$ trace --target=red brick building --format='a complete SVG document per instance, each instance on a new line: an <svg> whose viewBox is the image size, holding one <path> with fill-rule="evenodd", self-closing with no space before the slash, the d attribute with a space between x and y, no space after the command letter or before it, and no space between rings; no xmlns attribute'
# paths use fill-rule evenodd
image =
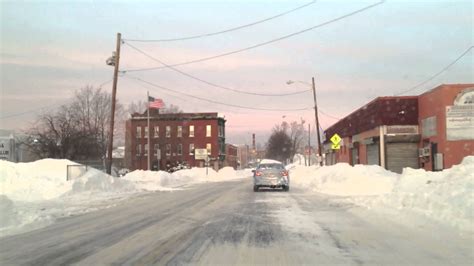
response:
<svg viewBox="0 0 474 266"><path fill-rule="evenodd" d="M234 167L232 168L237 169L239 165L238 152L238 147L234 145L230 144L226 144L226 151L225 166Z"/></svg>
<svg viewBox="0 0 474 266"><path fill-rule="evenodd" d="M379 165L389 170L400 173L404 167L421 168L428 170L441 170L460 163L465 156L474 155L474 84L456 84L454 85L441 85L419 96L379 97L339 121L325 131L326 139L324 146L326 164L330 165L339 162L346 162L352 164L372 164ZM342 137L341 149L337 150L332 149L329 139L336 133Z"/></svg>
<svg viewBox="0 0 474 266"><path fill-rule="evenodd" d="M192 167L201 167L205 166L204 160L195 161L194 156L194 149L207 149L210 157L210 166L215 169L219 169L224 165L225 155L225 119L218 116L218 113L188 113L160 114L155 110L150 110L150 125L151 131L148 133L147 120L147 114L133 114L131 119L126 122L126 135L125 158L126 167L132 170L141 169L147 169L148 141L148 137L150 137L150 146L152 151L151 164L151 170L166 170L180 164Z"/></svg>

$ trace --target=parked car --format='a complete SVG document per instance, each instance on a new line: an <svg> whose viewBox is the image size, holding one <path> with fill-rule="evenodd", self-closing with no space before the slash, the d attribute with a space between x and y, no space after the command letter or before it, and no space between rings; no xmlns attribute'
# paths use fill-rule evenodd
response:
<svg viewBox="0 0 474 266"><path fill-rule="evenodd" d="M289 191L290 180L289 173L281 162L275 160L263 159L258 165L254 171L253 169L254 188L254 192L257 192L261 187L274 188L281 188L285 191Z"/></svg>

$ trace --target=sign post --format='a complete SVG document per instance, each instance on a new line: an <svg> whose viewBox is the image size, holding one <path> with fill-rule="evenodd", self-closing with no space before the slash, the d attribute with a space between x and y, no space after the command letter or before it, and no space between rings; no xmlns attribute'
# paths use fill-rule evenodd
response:
<svg viewBox="0 0 474 266"><path fill-rule="evenodd" d="M195 154L195 160L205 160L206 168L206 177L208 174L208 170L209 158L208 154L207 149L195 149L194 156Z"/></svg>

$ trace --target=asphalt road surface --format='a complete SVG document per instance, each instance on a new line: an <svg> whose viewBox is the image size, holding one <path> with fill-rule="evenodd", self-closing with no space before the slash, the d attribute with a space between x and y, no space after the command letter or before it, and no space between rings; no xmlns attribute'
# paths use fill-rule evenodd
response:
<svg viewBox="0 0 474 266"><path fill-rule="evenodd" d="M239 265L256 264L279 265L332 265L336 264L353 265L471 265L474 261L473 238L464 236L428 224L422 227L397 223L396 218L382 216L323 195L307 195L292 187L291 192L269 191L253 193L250 179L239 181L203 184L181 191L152 193L124 201L115 207L77 216L62 219L47 227L26 233L0 239L0 265L56 265L73 264L86 265L109 264L144 265L154 264L165 265Z"/></svg>

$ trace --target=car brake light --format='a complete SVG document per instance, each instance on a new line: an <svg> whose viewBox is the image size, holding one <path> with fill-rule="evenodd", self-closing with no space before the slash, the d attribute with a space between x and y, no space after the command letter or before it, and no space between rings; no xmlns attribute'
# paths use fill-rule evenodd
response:
<svg viewBox="0 0 474 266"><path fill-rule="evenodd" d="M281 174L283 176L288 176L288 171L282 171Z"/></svg>
<svg viewBox="0 0 474 266"><path fill-rule="evenodd" d="M258 171L256 171L255 174L257 176L262 176L262 172Z"/></svg>

